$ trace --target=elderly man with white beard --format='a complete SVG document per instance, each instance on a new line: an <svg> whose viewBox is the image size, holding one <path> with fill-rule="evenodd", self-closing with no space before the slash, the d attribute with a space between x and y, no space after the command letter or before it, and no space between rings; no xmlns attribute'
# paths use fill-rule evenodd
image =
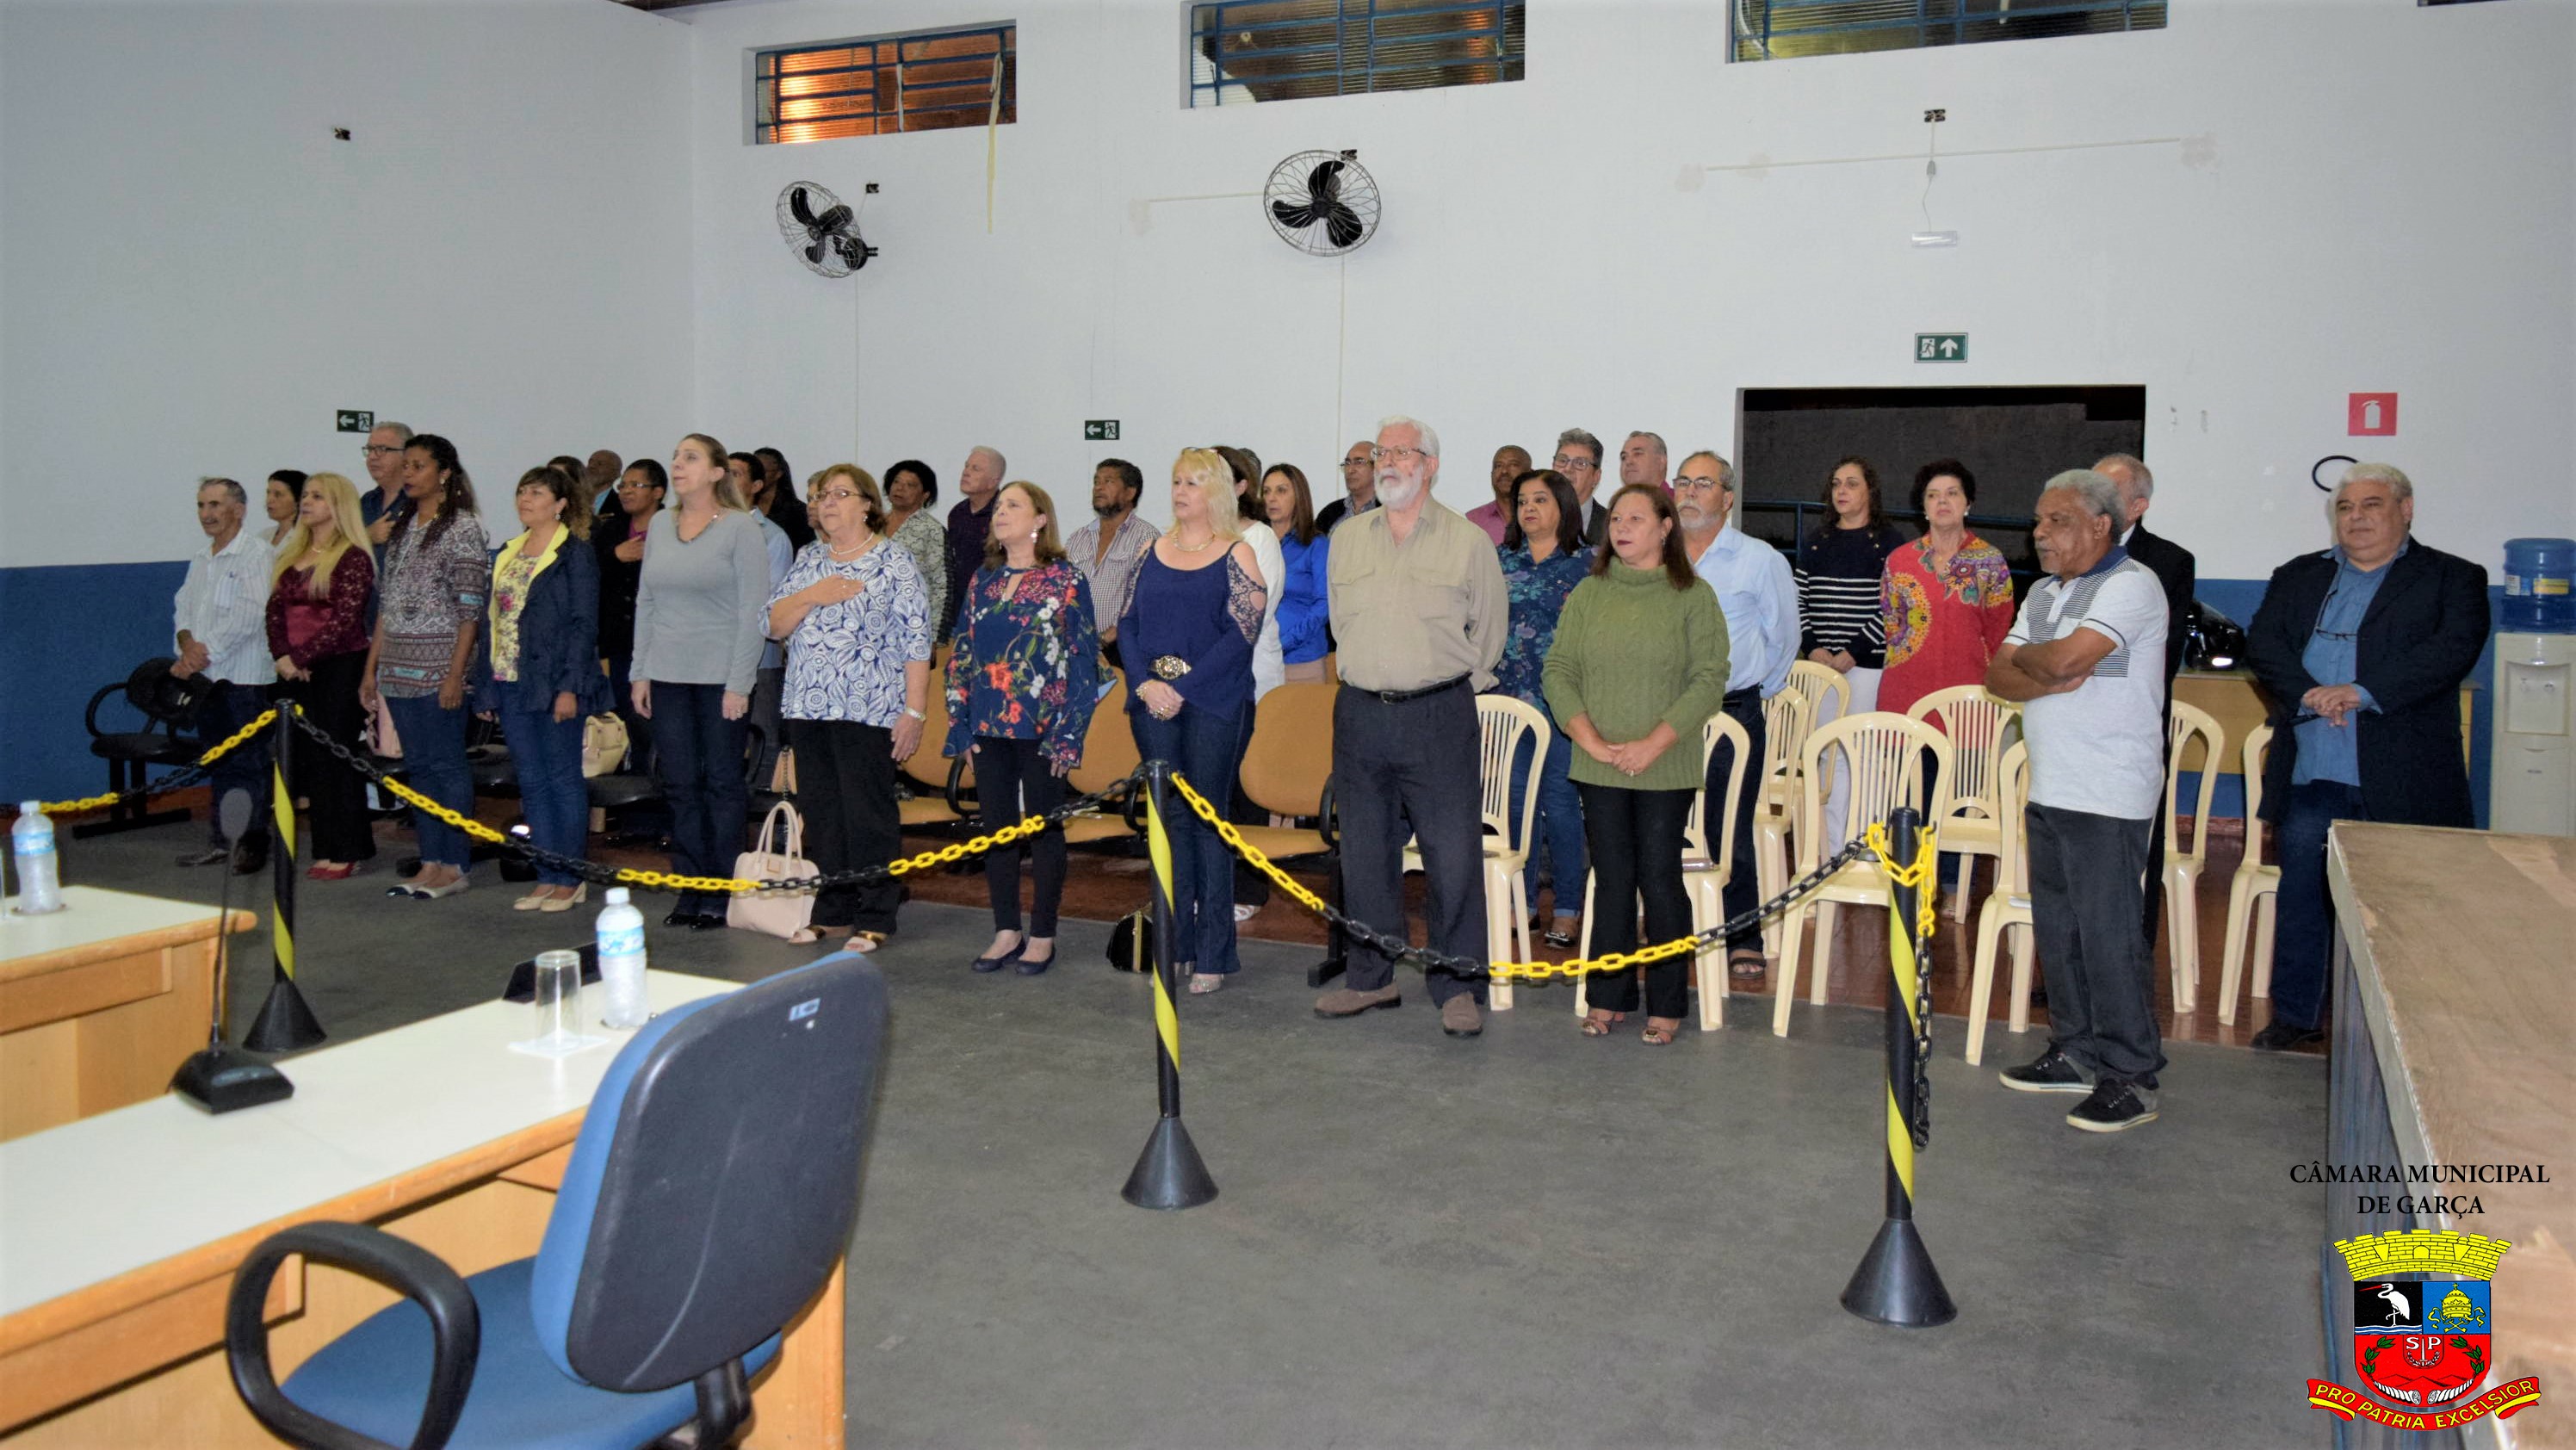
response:
<svg viewBox="0 0 2576 1450"><path fill-rule="evenodd" d="M1485 958L1477 694L1493 686L1508 627L1508 597L1495 548L1479 526L1430 497L1440 463L1438 436L1427 424L1399 415L1382 421L1373 453L1378 509L1346 518L1333 536L1328 603L1342 684L1335 703L1334 774L1340 816L1345 911L1398 941L1407 939L1402 857L1407 835L1417 840L1427 882L1427 945L1438 953ZM1317 999L1317 1016L1342 1019L1401 1004L1392 957L1354 945L1343 986ZM1488 980L1431 969L1425 984L1448 1036L1479 1035Z"/></svg>

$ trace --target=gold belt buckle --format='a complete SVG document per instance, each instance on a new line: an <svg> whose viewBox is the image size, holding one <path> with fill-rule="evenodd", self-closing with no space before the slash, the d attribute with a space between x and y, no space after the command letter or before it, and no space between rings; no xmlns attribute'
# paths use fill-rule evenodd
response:
<svg viewBox="0 0 2576 1450"><path fill-rule="evenodd" d="M1189 673L1192 666L1184 659L1175 655L1165 655L1154 658L1150 666L1151 673L1158 679L1165 681L1175 680Z"/></svg>

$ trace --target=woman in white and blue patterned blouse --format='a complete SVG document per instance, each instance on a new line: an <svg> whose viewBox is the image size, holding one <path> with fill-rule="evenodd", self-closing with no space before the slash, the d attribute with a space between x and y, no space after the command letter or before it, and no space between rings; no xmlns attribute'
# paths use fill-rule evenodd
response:
<svg viewBox="0 0 2576 1450"><path fill-rule="evenodd" d="M810 860L825 874L884 864L901 851L899 809L894 792L896 766L919 746L925 716L931 636L927 589L910 555L883 535L884 508L875 479L846 462L824 469L809 503L818 537L803 549L769 603L767 633L788 645L781 711L788 746L794 750ZM894 931L899 888L891 880L868 887L835 887L819 894L809 927L795 939L872 952Z"/></svg>

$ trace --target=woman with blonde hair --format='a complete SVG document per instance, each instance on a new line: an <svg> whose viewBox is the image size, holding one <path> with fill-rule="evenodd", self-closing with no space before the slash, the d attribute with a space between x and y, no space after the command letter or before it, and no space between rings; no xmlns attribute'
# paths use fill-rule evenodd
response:
<svg viewBox="0 0 2576 1450"><path fill-rule="evenodd" d="M1130 716L1142 757L1173 762L1222 818L1231 801L1240 724L1253 705L1252 655L1263 628L1270 589L1238 516L1233 469L1212 449L1187 449L1172 468L1172 528L1157 539L1140 566L1118 633L1131 682ZM1231 855L1193 812L1175 811L1169 824L1173 859L1174 953L1191 968L1191 992L1215 992L1237 968Z"/></svg>
<svg viewBox="0 0 2576 1450"><path fill-rule="evenodd" d="M523 473L515 492L515 508L524 531L504 546L493 563L488 632L493 702L512 759L532 842L542 850L578 858L586 844L589 804L583 769L583 739L588 715L606 712L613 704L598 647L599 589L597 557L588 540L592 518L588 491L579 477L552 463ZM586 899L586 884L568 870L540 864L537 887L514 904L517 910L565 911Z"/></svg>
<svg viewBox="0 0 2576 1450"><path fill-rule="evenodd" d="M901 851L895 767L917 750L925 721L932 633L928 594L912 557L885 534L885 511L875 480L853 464L825 468L809 492L808 511L818 537L803 549L767 603L766 632L787 645L781 712L788 745L794 751L810 859L827 875L886 863ZM790 939L872 952L895 930L901 886L888 880L824 890L816 898L809 926Z"/></svg>
<svg viewBox="0 0 2576 1450"><path fill-rule="evenodd" d="M370 640L367 617L376 577L360 497L350 479L327 471L304 479L295 526L276 548L266 617L269 648L277 666L279 705L300 705L309 719L333 739L355 751L361 749L365 714L360 698ZM310 801L313 860L306 873L310 880L339 880L356 874L375 851L361 778L349 767L319 748L295 750L295 788Z"/></svg>
<svg viewBox="0 0 2576 1450"><path fill-rule="evenodd" d="M1062 805L1067 772L1079 765L1099 687L1099 645L1088 581L1062 549L1051 497L1032 482L1011 482L1000 490L991 513L984 565L968 583L944 683L950 721L945 754L972 752L983 830L988 833ZM1016 963L1020 975L1036 975L1051 966L1057 917L1066 871L1066 848L1061 827L1052 824L1028 845L1037 883L1029 929L1021 929L1019 850L1007 848L986 853L985 868L996 933L991 947L970 965L982 973Z"/></svg>
<svg viewBox="0 0 2576 1450"><path fill-rule="evenodd" d="M678 443L669 467L671 504L656 514L649 528L636 599L630 694L635 712L653 723L656 758L672 820L672 870L687 875L727 877L741 848L749 793L744 771L745 723L764 642L762 621L772 584L767 546L739 488L728 476L728 453L716 439L693 432ZM705 929L726 925L724 896L682 893L665 924Z"/></svg>

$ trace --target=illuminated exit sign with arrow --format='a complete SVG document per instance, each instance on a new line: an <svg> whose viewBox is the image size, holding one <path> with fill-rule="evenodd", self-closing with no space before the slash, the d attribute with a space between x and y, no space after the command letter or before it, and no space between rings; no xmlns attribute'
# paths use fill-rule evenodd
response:
<svg viewBox="0 0 2576 1450"><path fill-rule="evenodd" d="M1915 334L1914 360L1919 363L1940 363L1963 362L1968 358L1968 334Z"/></svg>

